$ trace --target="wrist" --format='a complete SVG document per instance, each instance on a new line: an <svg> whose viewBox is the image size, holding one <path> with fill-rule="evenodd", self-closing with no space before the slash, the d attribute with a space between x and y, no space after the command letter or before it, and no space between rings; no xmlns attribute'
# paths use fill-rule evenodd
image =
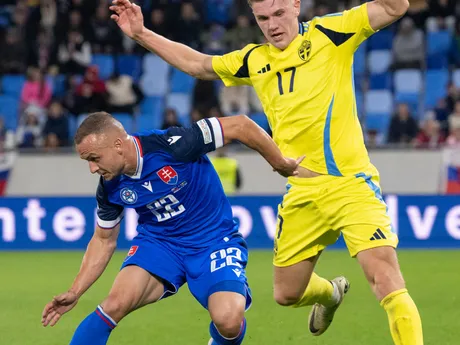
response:
<svg viewBox="0 0 460 345"><path fill-rule="evenodd" d="M83 293L82 290L77 287L73 286L68 290L69 293L74 294L77 298L78 299L80 298Z"/></svg>
<svg viewBox="0 0 460 345"><path fill-rule="evenodd" d="M149 30L144 26L143 26L141 31L138 33L133 34L133 37L132 37L135 41L140 42L145 41L147 34L148 36Z"/></svg>

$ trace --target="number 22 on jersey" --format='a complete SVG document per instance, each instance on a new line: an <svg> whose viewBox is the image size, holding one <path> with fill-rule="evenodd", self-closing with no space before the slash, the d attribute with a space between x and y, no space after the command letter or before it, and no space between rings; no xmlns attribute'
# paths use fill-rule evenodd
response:
<svg viewBox="0 0 460 345"><path fill-rule="evenodd" d="M167 220L184 212L185 208L174 195L170 194L166 196L151 203L145 206L157 217L158 222L162 222Z"/></svg>

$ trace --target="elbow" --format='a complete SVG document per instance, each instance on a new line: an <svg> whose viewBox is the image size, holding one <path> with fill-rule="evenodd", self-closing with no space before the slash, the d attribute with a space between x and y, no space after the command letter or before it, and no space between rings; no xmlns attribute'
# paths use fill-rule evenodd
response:
<svg viewBox="0 0 460 345"><path fill-rule="evenodd" d="M225 133L224 138L224 143L227 144L233 141L233 140L237 140L244 143L246 139L244 139L248 129L252 122L247 115L238 115L225 118L221 122L223 126L223 132Z"/></svg>
<svg viewBox="0 0 460 345"><path fill-rule="evenodd" d="M392 16L395 17L399 18L405 15L408 10L410 6L409 1L407 0L400 0L393 6L388 6L387 9L387 13Z"/></svg>

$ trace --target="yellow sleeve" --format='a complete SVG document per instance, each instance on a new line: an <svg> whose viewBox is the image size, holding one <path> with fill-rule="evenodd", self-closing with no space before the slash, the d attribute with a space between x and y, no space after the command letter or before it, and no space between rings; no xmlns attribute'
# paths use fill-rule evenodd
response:
<svg viewBox="0 0 460 345"><path fill-rule="evenodd" d="M250 44L240 50L231 52L221 56L214 56L212 60L213 68L215 72L222 80L226 86L247 85L252 85L250 78L249 67L249 57L252 51L260 45Z"/></svg>
<svg viewBox="0 0 460 345"><path fill-rule="evenodd" d="M342 44L347 46L354 52L364 40L370 37L375 32L370 25L367 6L367 2L365 4L358 6L340 13L328 15L320 18L317 23L327 29L334 31L337 40L336 45L340 45Z"/></svg>

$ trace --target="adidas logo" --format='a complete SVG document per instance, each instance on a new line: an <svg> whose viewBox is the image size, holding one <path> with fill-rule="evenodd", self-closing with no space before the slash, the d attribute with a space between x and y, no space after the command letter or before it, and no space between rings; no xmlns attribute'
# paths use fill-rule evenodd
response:
<svg viewBox="0 0 460 345"><path fill-rule="evenodd" d="M270 64L268 64L256 73L261 74L262 74L267 72L271 70Z"/></svg>
<svg viewBox="0 0 460 345"><path fill-rule="evenodd" d="M370 239L371 241L375 240L386 239L386 237L380 229L378 228L371 238Z"/></svg>

